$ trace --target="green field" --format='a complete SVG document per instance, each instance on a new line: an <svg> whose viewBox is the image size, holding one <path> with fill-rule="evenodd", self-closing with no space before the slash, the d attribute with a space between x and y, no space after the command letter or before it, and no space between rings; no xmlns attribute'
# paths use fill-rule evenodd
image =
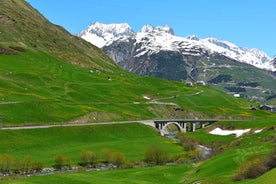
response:
<svg viewBox="0 0 276 184"><path fill-rule="evenodd" d="M37 176L7 181L3 183L41 183L45 182L58 183L98 183L107 184L112 182L121 183L192 183L197 182L218 184L225 183L264 183L273 184L276 178L275 169L268 172L256 179L238 182L234 182L233 178L239 165L255 154L268 154L275 145L275 130L270 128L274 126L274 122L258 121L262 126L263 131L256 134L252 132L260 128L257 121L253 123L245 128L252 128L252 131L242 136L237 138L233 135L225 136L221 136L208 134L208 131L216 127L224 127L235 124L236 128L243 126L251 122L218 122L211 126L193 133L188 133L200 141L200 143L210 147L219 144L223 152L207 160L200 161L195 164L188 163L179 165L163 166L144 168L122 169L110 171L101 171L77 172L44 176ZM81 150L85 149L94 151L100 154L102 148L108 148L115 151L120 151L125 154L130 162L143 160L144 153L149 144L157 144L163 147L169 152L171 157L185 153L183 149L177 144L165 138L158 136L155 130L147 126L135 123L128 124L98 125L79 127L59 127L46 129L5 131L0 132L1 140L5 140L1 145L1 150L15 157L22 158L27 154L32 156L33 160L41 160L47 167L52 165L55 154L61 153L71 158L75 165L78 161L78 157Z"/></svg>
<svg viewBox="0 0 276 184"><path fill-rule="evenodd" d="M105 184L115 183L118 184L147 184L160 183L165 184L178 183L182 183L183 178L183 174L191 167L187 165L176 165L174 166L162 166L147 168L130 169L126 170L104 171L81 172L75 173L62 174L43 176L33 177L26 179L20 179L13 181L5 181L2 183L12 183L23 184L42 183L40 184L47 183L64 183L69 184L73 183L86 184L90 183Z"/></svg>
<svg viewBox="0 0 276 184"><path fill-rule="evenodd" d="M133 123L133 124L100 125L73 127L60 127L41 129L17 130L6 130L0 132L0 136L2 141L0 148L2 154L4 153L9 154L15 157L22 158L29 155L35 160L40 160L47 166L53 165L55 155L59 154L63 154L71 158L73 163L77 165L80 152L85 149L93 151L101 155L101 151L104 147L115 151L119 151L124 153L130 161L139 160L143 160L145 151L148 146L152 144L160 144L170 152L172 157L173 156L181 153L181 147L176 146L170 141L158 136L156 132L152 129L140 124Z"/></svg>
<svg viewBox="0 0 276 184"><path fill-rule="evenodd" d="M250 103L245 100L235 98L227 95L223 92L206 86L197 86L193 88L186 87L183 83L168 81L152 78L144 78L119 70L112 72L101 71L96 69L90 69L82 68L63 62L48 54L41 52L32 52L28 51L17 55L0 55L0 113L3 119L3 126L9 126L66 122L83 117L82 120L88 122L145 119L160 118L166 118L177 116L184 118L195 117L202 118L206 117L219 118L253 118L253 112L249 110ZM172 109L177 106L157 104L147 104L148 101L142 96L147 96L160 102L166 102L175 103L183 109L182 114L175 114ZM262 112L265 116L268 113Z"/></svg>
<svg viewBox="0 0 276 184"><path fill-rule="evenodd" d="M102 150L106 148L114 152L120 152L125 155L130 165L143 165L145 152L150 145L158 145L168 152L171 162L188 154L178 142L159 136L155 129L138 123L114 124L95 124L99 122L112 122L126 120L164 119L199 118L214 118L222 120L203 129L187 134L199 143L213 149L217 154L206 160L186 160L185 164L113 170L109 171L89 171L63 173L44 176L38 176L1 181L5 183L29 184L36 183L95 183L99 184L120 183L137 183L141 184L158 183L218 184L231 183L255 183L274 184L276 180L276 173L275 168L255 179L244 181L234 182L234 177L240 167L253 157L263 157L269 154L276 144L275 127L276 114L259 110L250 110L251 107L259 107L255 102L240 98L236 98L210 86L193 85L195 87L187 87L184 82L177 82L148 77L142 77L126 72L120 68L98 48L71 34L61 27L52 24L23 0L0 0L0 114L3 127L32 125L96 123L88 126L64 126L39 129L0 130L0 169L2 174L6 161L14 161L13 167L26 157L42 163L44 167L51 167L55 164L54 159L57 155L62 154L71 160L71 165L76 166L79 162L80 153L84 150L94 151L98 156L97 164L102 164L104 160ZM230 130L251 128L250 132L240 137L211 135L207 132L217 127ZM262 129L256 135L253 131ZM243 78L242 74L236 77ZM13 178L9 176L4 179Z"/></svg>
<svg viewBox="0 0 276 184"><path fill-rule="evenodd" d="M79 160L79 156L82 150L89 150L99 154L99 161L102 161L101 150L105 148L115 151L119 151L125 154L128 160L132 162L135 161L142 161L144 158L144 154L149 145L155 144L159 145L168 151L171 157L181 154L182 148L178 145L176 145L171 141L162 137L158 136L157 132L152 128L141 124L133 123L129 124L100 125L67 127L57 127L41 129L13 130L4 130L0 131L0 137L1 141L0 150L0 154L6 154L21 159L29 155L34 160L42 161L43 165L48 167L54 165L54 159L57 154L63 154L71 159L72 164L78 164Z"/></svg>

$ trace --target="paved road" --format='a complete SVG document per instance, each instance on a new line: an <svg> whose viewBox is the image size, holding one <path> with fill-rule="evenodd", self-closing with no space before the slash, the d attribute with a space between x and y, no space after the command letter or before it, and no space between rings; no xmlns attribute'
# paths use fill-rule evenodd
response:
<svg viewBox="0 0 276 184"><path fill-rule="evenodd" d="M154 120L135 120L131 121L125 121L111 122L107 122L89 123L78 123L72 124L74 123L68 124L60 124L46 125L28 126L9 127L3 127L2 130L12 130L29 129L39 129L43 128L60 127L78 126L99 125L110 124L121 124L137 122L140 123L150 126L155 127L154 124Z"/></svg>

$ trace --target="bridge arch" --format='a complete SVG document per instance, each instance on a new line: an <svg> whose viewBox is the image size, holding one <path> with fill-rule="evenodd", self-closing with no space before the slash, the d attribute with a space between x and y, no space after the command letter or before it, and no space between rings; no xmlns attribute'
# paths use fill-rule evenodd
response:
<svg viewBox="0 0 276 184"><path fill-rule="evenodd" d="M164 127L160 130L160 134L162 135L166 135L164 134L168 133L167 130L168 126L173 125L175 125L177 128L178 132L182 132L183 130L183 129L179 124L178 122L169 122L164 125L166 126L162 126Z"/></svg>
<svg viewBox="0 0 276 184"><path fill-rule="evenodd" d="M204 128L206 123L211 124L217 121L218 120L212 119L171 119L169 120L155 120L154 122L155 126L159 131L159 132L163 137L166 132L165 131L165 130L168 125L173 124L178 128L180 132L186 132L187 130L187 123L189 123L191 124L190 128L189 128L191 132L194 132L196 130L196 126L197 124L200 125L200 128Z"/></svg>

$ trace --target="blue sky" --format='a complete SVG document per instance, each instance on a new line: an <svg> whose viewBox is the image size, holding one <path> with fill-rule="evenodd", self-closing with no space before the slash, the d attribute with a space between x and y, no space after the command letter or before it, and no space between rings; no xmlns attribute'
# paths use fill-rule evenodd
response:
<svg viewBox="0 0 276 184"><path fill-rule="evenodd" d="M204 38L212 36L222 40L227 40L241 47L258 48L262 50L272 57L276 55L276 0L26 0L52 22L62 26L74 35L82 30L86 29L88 25L97 21L105 23L128 23L134 31L139 31L143 25L148 24L155 26L166 24L173 28L176 35L184 37L188 35L194 34L201 38Z"/></svg>

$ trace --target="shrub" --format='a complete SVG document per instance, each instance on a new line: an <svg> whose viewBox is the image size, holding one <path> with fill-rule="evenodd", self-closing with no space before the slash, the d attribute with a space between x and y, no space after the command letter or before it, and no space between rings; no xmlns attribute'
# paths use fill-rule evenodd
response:
<svg viewBox="0 0 276 184"><path fill-rule="evenodd" d="M166 163L169 159L169 157L167 151L160 147L156 145L152 145L148 147L145 153L145 161L150 164L162 164Z"/></svg>
<svg viewBox="0 0 276 184"><path fill-rule="evenodd" d="M196 160L197 161L202 159L202 156L204 151L201 149L196 149L192 150L188 151L187 155L188 153L188 158L192 160Z"/></svg>
<svg viewBox="0 0 276 184"><path fill-rule="evenodd" d="M265 163L268 168L268 169L272 169L276 167L276 148L274 148L270 154L268 156L266 163Z"/></svg>
<svg viewBox="0 0 276 184"><path fill-rule="evenodd" d="M235 175L234 179L238 181L240 180L251 179L256 178L266 172L267 169L264 164L264 158L259 156L260 155L255 155L253 159L250 159L241 164L237 171L236 175Z"/></svg>
<svg viewBox="0 0 276 184"><path fill-rule="evenodd" d="M17 158L14 158L13 161L13 172L16 173L20 173L20 172L22 169L22 165L21 161Z"/></svg>
<svg viewBox="0 0 276 184"><path fill-rule="evenodd" d="M127 160L124 154L120 152L114 152L112 155L112 164L116 165L118 167L116 168L121 168L125 166L127 164Z"/></svg>
<svg viewBox="0 0 276 184"><path fill-rule="evenodd" d="M32 165L32 170L36 172L41 172L43 168L43 166L42 162L38 161L34 161Z"/></svg>
<svg viewBox="0 0 276 184"><path fill-rule="evenodd" d="M26 173L30 172L32 168L32 158L30 156L27 156L23 159L22 164L22 171Z"/></svg>
<svg viewBox="0 0 276 184"><path fill-rule="evenodd" d="M12 164L12 157L10 155L4 154L5 155L0 155L0 168L2 173L5 174L10 173Z"/></svg>
<svg viewBox="0 0 276 184"><path fill-rule="evenodd" d="M176 136L176 137L180 142L185 151L195 150L196 148L197 143L198 145L198 140L190 135L185 133L178 133Z"/></svg>
<svg viewBox="0 0 276 184"><path fill-rule="evenodd" d="M58 156L57 154L54 160L55 163L53 167L58 170L61 170L62 169L64 165L65 159L63 155L59 154Z"/></svg>
<svg viewBox="0 0 276 184"><path fill-rule="evenodd" d="M78 163L82 166L86 166L91 165L91 166L95 164L97 160L97 154L91 151L83 150L80 155L80 163Z"/></svg>
<svg viewBox="0 0 276 184"><path fill-rule="evenodd" d="M111 161L112 155L112 151L106 148L104 148L103 150L102 148L102 153L103 159L105 163L110 163Z"/></svg>
<svg viewBox="0 0 276 184"><path fill-rule="evenodd" d="M54 160L55 163L53 167L58 170L60 170L64 168L66 168L70 169L71 167L71 162L70 158L63 156L65 155L60 154L58 156L57 154Z"/></svg>

